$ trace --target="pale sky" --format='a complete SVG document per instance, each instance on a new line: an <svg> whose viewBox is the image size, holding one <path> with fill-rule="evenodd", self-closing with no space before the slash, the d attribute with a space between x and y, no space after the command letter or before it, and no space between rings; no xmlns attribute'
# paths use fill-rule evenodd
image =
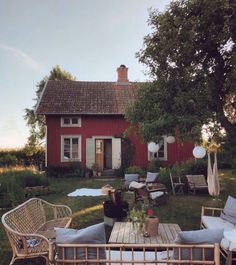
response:
<svg viewBox="0 0 236 265"><path fill-rule="evenodd" d="M24 147L29 130L23 117L25 108L31 108L34 104L36 85L44 76L48 75L51 69L58 63L63 69L68 71L80 81L116 81L116 69L121 64L125 64L129 69L129 81L142 81L147 80L148 76L144 74L145 66L141 65L135 57L135 53L141 49L143 44L143 37L152 29L147 25L148 13L148 8L152 7L162 12L171 0L49 0L0 0L0 148Z"/></svg>

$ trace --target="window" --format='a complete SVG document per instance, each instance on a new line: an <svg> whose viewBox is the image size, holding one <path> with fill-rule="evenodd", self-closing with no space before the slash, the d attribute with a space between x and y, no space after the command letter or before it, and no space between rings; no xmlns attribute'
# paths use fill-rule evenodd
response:
<svg viewBox="0 0 236 265"><path fill-rule="evenodd" d="M157 159L161 161L166 161L167 159L167 146L166 137L164 136L162 141L161 141L158 143L160 147L158 152L157 153L153 153L148 151L148 159L149 161L155 159Z"/></svg>
<svg viewBox="0 0 236 265"><path fill-rule="evenodd" d="M81 136L77 135L67 135L65 136L61 136L61 160L62 162L81 161Z"/></svg>
<svg viewBox="0 0 236 265"><path fill-rule="evenodd" d="M61 127L81 127L81 117L77 116L73 116L75 117L61 117Z"/></svg>

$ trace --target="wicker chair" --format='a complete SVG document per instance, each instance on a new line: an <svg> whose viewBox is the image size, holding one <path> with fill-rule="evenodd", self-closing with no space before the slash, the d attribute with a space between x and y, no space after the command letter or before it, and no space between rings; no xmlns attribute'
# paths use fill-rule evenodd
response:
<svg viewBox="0 0 236 265"><path fill-rule="evenodd" d="M69 207L62 205L55 205L38 198L32 198L6 213L2 217L2 222L13 251L13 256L10 264L13 264L15 260L20 259L39 257L45 258L48 264L48 255L50 239L54 238L54 227L70 227L72 211Z"/></svg>

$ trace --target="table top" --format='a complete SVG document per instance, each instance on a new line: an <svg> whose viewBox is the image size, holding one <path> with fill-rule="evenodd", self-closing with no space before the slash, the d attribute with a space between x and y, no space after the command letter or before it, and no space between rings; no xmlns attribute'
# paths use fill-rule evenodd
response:
<svg viewBox="0 0 236 265"><path fill-rule="evenodd" d="M173 243L177 235L181 230L178 224L164 223L159 223L158 231L158 235L157 236L145 237L142 235L144 234L139 231L134 231L133 226L131 222L115 222L109 239L109 243L121 243L136 244L149 243L166 244Z"/></svg>

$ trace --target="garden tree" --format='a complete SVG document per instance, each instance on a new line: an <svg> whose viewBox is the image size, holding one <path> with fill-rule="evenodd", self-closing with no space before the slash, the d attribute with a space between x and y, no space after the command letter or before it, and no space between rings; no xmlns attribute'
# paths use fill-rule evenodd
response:
<svg viewBox="0 0 236 265"><path fill-rule="evenodd" d="M59 65L56 65L50 72L48 76L46 76L37 84L36 88L36 104L30 109L25 109L25 115L24 117L30 129L30 135L27 142L26 147L27 150L31 150L33 152L38 150L38 146L40 145L42 141L45 136L45 116L43 115L35 115L35 111L37 102L39 99L42 91L48 79L49 80L75 80L75 77L70 74L70 73L66 71L61 69Z"/></svg>
<svg viewBox="0 0 236 265"><path fill-rule="evenodd" d="M144 45L137 55L140 61L148 67L152 82L145 84L137 90L137 100L134 105L127 109L126 116L133 126L138 125L139 130L145 141L158 141L162 135L178 133L179 139L192 139L196 141L201 139L201 130L203 125L208 125L212 135L219 135L224 128L228 143L236 148L236 1L224 0L184 0L180 1L173 1L167 8L165 12L160 13L156 10L150 10L149 23L153 31L144 38ZM231 151L236 153L236 149Z"/></svg>

